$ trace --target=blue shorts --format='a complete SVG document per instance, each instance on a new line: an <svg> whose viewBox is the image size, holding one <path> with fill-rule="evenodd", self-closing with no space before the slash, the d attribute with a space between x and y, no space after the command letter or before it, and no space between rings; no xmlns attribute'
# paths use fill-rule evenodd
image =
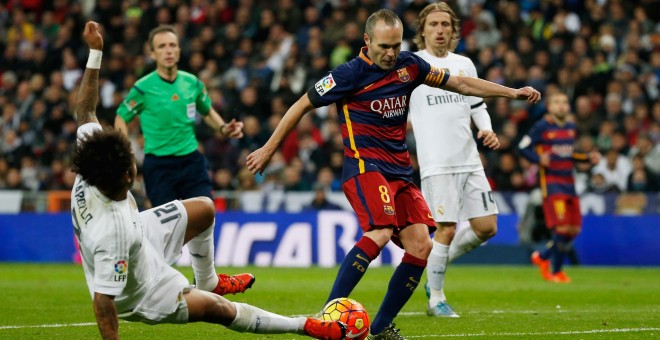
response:
<svg viewBox="0 0 660 340"><path fill-rule="evenodd" d="M186 199L201 196L205 196L212 199L212 184L210 180L207 168L207 162L204 156L196 150L193 153L182 156L156 156L152 154L146 154L143 164L143 172L147 195L153 206L158 206L177 199Z"/></svg>

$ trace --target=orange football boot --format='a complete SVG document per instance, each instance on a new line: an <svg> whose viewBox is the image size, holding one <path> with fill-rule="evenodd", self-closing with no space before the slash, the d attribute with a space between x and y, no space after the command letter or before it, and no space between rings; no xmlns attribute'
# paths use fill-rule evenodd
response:
<svg viewBox="0 0 660 340"><path fill-rule="evenodd" d="M323 321L309 317L306 321L304 326L304 330L305 334L309 336L317 339L328 340L338 340L345 339L346 336L347 326L343 323L339 321Z"/></svg>
<svg viewBox="0 0 660 340"><path fill-rule="evenodd" d="M550 261L548 260L542 259L540 256L540 252L538 251L534 251L531 256L531 262L539 268L543 279L548 281L552 281L552 276L553 276L550 270Z"/></svg>
<svg viewBox="0 0 660 340"><path fill-rule="evenodd" d="M552 275L551 281L557 283L570 283L571 281L571 279L562 271L561 271Z"/></svg>
<svg viewBox="0 0 660 340"><path fill-rule="evenodd" d="M256 279L252 274L246 273L231 276L224 274L218 274L218 284L212 292L219 295L223 295L240 293L244 292L252 286Z"/></svg>

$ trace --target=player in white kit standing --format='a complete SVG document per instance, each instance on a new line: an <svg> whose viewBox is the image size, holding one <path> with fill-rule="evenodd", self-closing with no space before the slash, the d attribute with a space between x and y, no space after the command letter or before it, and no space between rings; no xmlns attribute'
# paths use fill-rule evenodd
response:
<svg viewBox="0 0 660 340"><path fill-rule="evenodd" d="M428 316L459 317L447 302L443 289L445 272L448 264L456 258L470 251L495 235L497 228L497 208L481 162L470 124L472 120L479 130L477 137L482 140L485 146L496 149L500 146L497 137L492 130L491 121L482 98L465 96L441 89L422 85L415 90L411 96L410 115L416 141L422 181L422 192L430 208L438 228L433 239L433 248L428 260L427 271L428 280L427 289L429 300L427 312ZM419 14L419 26L414 40L420 50L416 53L432 65L447 70L453 75L477 77L475 66L470 59L453 53L459 38L459 22L454 12L444 1L426 6ZM467 219L471 226L456 230L457 223Z"/></svg>
<svg viewBox="0 0 660 340"><path fill-rule="evenodd" d="M244 303L234 303L213 292L214 286L198 279L213 280L212 243L205 238L215 224L215 210L212 201L207 196L180 201L176 200L140 213L130 192L136 173L135 159L129 141L122 133L111 128L101 129L95 114L98 97L98 82L103 43L97 23L88 22L82 35L90 50L90 55L80 87L76 111L78 126L78 139L73 158L73 169L77 174L72 194L72 216L75 233L80 245L86 279L92 299L98 326L103 339L119 339L118 318L152 324L165 323L184 323L201 321L223 325L235 331L266 334L293 333L324 339L343 339L346 332L346 326L339 322L325 322L311 318L290 318L271 313ZM170 266L180 254L183 244L188 244L193 257L193 269L198 284L209 289L203 290L191 286L185 276Z"/></svg>

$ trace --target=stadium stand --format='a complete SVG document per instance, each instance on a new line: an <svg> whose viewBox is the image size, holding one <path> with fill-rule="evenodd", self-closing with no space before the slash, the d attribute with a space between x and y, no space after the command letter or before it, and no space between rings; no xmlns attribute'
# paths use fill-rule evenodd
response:
<svg viewBox="0 0 660 340"><path fill-rule="evenodd" d="M246 138L230 141L212 133L203 123L198 125L199 144L209 160L219 208L240 209L236 193L258 189L268 191L305 191L320 184L338 191L343 150L334 107L320 108L309 114L293 132L262 177L253 178L242 166L247 154L262 145L292 101L336 65L355 57L363 44L362 32L368 13L385 6L397 12L405 24L405 48L412 50L416 15L427 1L386 1L364 0L349 1L127 0L117 1L105 0L13 0L0 3L0 190L22 190L24 198L37 197L31 202L24 202L21 209L44 211L68 206L55 190L70 190L74 177L70 169L70 151L75 139L74 105L87 51L78 34L87 18L102 23L106 41L98 116L106 124L113 122L116 109L137 78L154 69L145 44L149 30L159 24L174 24L181 38L182 54L180 69L195 73L207 86L214 106L226 119L237 118L246 123ZM514 87L529 84L546 94L558 91L568 93L582 138L576 148L586 152L597 148L605 157L595 169L577 168L577 186L581 193L659 192L660 182L660 13L655 0L475 1L447 1L460 13L462 38L456 51L473 59L481 78ZM495 190L521 192L536 187L536 167L519 157L516 145L524 132L545 113L544 106L500 99L486 101L503 148L497 151L482 149L487 174ZM143 141L137 122L130 124L130 136L140 166ZM141 207L149 207L142 181L138 180L134 191ZM414 140L410 131L408 144L414 155Z"/></svg>

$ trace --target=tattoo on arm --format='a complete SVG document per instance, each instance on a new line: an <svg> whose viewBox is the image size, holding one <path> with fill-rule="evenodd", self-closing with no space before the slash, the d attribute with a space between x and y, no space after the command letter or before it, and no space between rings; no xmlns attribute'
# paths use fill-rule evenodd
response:
<svg viewBox="0 0 660 340"><path fill-rule="evenodd" d="M98 91L99 69L94 69L86 68L83 76L78 95L78 100L76 109L77 121L79 126L86 123L93 122L98 123L95 113L98 100Z"/></svg>

